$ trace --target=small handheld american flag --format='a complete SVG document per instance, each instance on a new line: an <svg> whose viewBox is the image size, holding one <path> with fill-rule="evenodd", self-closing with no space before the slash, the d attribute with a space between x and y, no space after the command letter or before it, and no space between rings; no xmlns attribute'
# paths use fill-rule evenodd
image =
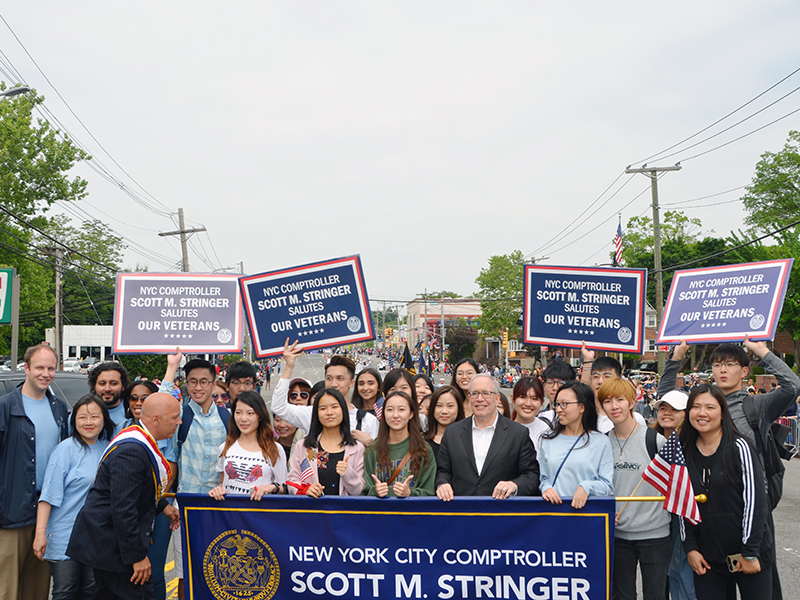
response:
<svg viewBox="0 0 800 600"><path fill-rule="evenodd" d="M384 398L380 397L376 402L374 406L375 415L379 421L382 417L383 408L384 402Z"/></svg>
<svg viewBox="0 0 800 600"><path fill-rule="evenodd" d="M656 456L642 474L643 479L652 485L661 494L665 496L664 509L671 513L684 517L695 525L702 521L690 479L683 452L677 437L677 431L673 433Z"/></svg>
<svg viewBox="0 0 800 600"><path fill-rule="evenodd" d="M304 458L301 463L300 466L301 473L300 474L301 483L306 483L314 479L314 475L313 470L307 458Z"/></svg>

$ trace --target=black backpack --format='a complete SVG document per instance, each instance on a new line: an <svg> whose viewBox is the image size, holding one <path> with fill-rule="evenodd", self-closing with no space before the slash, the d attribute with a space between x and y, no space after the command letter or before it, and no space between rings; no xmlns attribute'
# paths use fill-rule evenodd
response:
<svg viewBox="0 0 800 600"><path fill-rule="evenodd" d="M776 422L771 423L767 432L767 447L763 449L760 420L755 408L752 396L748 395L742 401L744 413L755 435L757 447L763 459L763 463L766 479L770 506L773 511L777 506L782 496L785 467L781 459L789 461L793 455L783 445L790 432L789 428Z"/></svg>

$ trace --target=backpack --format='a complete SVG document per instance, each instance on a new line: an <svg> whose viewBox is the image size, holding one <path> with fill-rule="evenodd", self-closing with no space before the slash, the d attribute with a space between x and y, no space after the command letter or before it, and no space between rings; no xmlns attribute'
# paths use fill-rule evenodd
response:
<svg viewBox="0 0 800 600"><path fill-rule="evenodd" d="M645 436L646 446L647 451L651 461L653 460L658 452L657 443L657 439L658 433L654 428L647 427ZM613 429L605 433L608 437L613 430Z"/></svg>
<svg viewBox="0 0 800 600"><path fill-rule="evenodd" d="M755 409L753 398L749 395L742 400L743 410L749 424L755 434L757 448L762 457L766 480L770 506L772 511L777 506L782 496L785 467L781 459L789 461L793 455L782 445L791 431L788 427L776 422L771 423L766 433L766 448L763 447L763 438L761 428L761 421Z"/></svg>
<svg viewBox="0 0 800 600"><path fill-rule="evenodd" d="M368 412L367 410L362 408L363 409L357 409L356 422L357 420L355 429L360 431L361 429L362 421L364 417L367 413Z"/></svg>

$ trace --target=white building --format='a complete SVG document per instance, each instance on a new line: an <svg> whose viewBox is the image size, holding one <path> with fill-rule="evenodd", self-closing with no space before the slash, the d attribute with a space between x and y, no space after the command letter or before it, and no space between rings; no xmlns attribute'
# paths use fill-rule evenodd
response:
<svg viewBox="0 0 800 600"><path fill-rule="evenodd" d="M84 359L88 357L94 357L103 362L112 355L113 326L89 325L64 325L63 330L63 342L60 354L63 360L71 358ZM51 345L55 346L55 328L47 328L45 338Z"/></svg>

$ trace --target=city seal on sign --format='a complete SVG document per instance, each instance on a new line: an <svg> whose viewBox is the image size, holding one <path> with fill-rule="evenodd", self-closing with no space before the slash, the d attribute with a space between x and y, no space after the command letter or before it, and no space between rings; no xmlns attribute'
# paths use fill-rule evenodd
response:
<svg viewBox="0 0 800 600"><path fill-rule="evenodd" d="M765 324L765 319L764 315L759 313L753 316L750 320L750 327L754 330L759 330Z"/></svg>
<svg viewBox="0 0 800 600"><path fill-rule="evenodd" d="M627 343L631 340L633 335L631 330L627 327L623 327L618 330L618 339L623 343Z"/></svg>
<svg viewBox="0 0 800 600"><path fill-rule="evenodd" d="M217 334L218 341L223 344L227 344L232 339L233 335L231 331L226 328L222 328Z"/></svg>
<svg viewBox="0 0 800 600"><path fill-rule="evenodd" d="M209 589L217 600L270 600L277 591L280 580L280 569L275 555L272 550L262 539L252 532L244 530L230 530L222 533L213 540L207 549L203 561L203 573Z"/></svg>
<svg viewBox="0 0 800 600"><path fill-rule="evenodd" d="M357 316L351 316L347 321L347 325L348 329L352 332L358 332L361 328L361 321Z"/></svg>

